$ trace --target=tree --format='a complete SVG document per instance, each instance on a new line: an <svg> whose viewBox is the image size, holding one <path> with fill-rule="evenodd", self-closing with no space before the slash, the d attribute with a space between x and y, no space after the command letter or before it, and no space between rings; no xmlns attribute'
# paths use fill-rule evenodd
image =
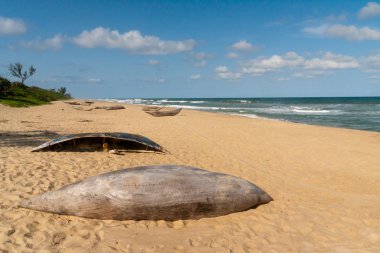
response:
<svg viewBox="0 0 380 253"><path fill-rule="evenodd" d="M16 63L14 64L10 64L9 66L9 70L12 75L21 79L21 84L24 84L24 81L34 74L36 72L36 68L34 68L32 64L32 66L30 66L29 71L26 71L26 69L23 73L23 65L20 63Z"/></svg>
<svg viewBox="0 0 380 253"><path fill-rule="evenodd" d="M66 88L65 87L61 87L58 89L58 93L59 93L63 95L67 94L66 93Z"/></svg>

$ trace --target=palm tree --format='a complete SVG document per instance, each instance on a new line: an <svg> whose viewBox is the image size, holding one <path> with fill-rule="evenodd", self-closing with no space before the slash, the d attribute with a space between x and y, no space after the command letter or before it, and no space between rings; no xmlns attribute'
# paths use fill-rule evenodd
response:
<svg viewBox="0 0 380 253"><path fill-rule="evenodd" d="M35 73L36 70L37 69L32 66L30 66L29 71L26 71L26 69L23 73L23 65L20 63L16 63L14 64L10 64L9 66L9 70L12 75L21 79L21 84L23 85L25 80L27 79Z"/></svg>

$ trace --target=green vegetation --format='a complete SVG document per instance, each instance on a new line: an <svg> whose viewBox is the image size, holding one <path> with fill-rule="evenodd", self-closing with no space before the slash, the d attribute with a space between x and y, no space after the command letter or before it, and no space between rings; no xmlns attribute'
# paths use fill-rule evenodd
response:
<svg viewBox="0 0 380 253"><path fill-rule="evenodd" d="M11 75L21 79L21 82L11 82L5 78L0 76L0 103L15 107L22 107L29 106L46 104L52 101L59 100L70 99L71 95L67 93L65 87L60 87L57 91L53 89L52 90L48 90L33 86L31 87L24 85L25 80L32 76L36 71L36 67L30 66L28 71L23 71L23 65L20 63L16 63L14 64L10 64L8 69Z"/></svg>
<svg viewBox="0 0 380 253"><path fill-rule="evenodd" d="M39 105L46 104L52 101L70 99L71 95L68 93L66 93L66 88L62 87L57 91L53 90L48 90L37 87L32 86L32 87L27 86L22 83L18 82L14 82L12 83L8 80L4 78L0 77L0 103L15 107L21 107Z"/></svg>

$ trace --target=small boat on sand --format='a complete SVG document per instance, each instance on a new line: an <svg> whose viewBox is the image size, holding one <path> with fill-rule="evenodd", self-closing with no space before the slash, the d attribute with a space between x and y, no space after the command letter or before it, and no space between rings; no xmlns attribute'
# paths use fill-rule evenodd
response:
<svg viewBox="0 0 380 253"><path fill-rule="evenodd" d="M157 110L145 111L146 113L156 117L170 116L174 116L178 114L182 109L183 108L178 108L171 110L167 110L163 111L161 110Z"/></svg>
<svg viewBox="0 0 380 253"><path fill-rule="evenodd" d="M110 133L84 133L62 136L42 144L32 150L32 152L45 151L100 151L116 149L118 150L135 151L144 151L165 152L163 147L144 136L134 134L117 132L112 132Z"/></svg>
<svg viewBox="0 0 380 253"><path fill-rule="evenodd" d="M81 105L81 103L76 101L65 101L64 103L71 105Z"/></svg>
<svg viewBox="0 0 380 253"><path fill-rule="evenodd" d="M156 111L160 110L166 106L160 106L162 107L158 106L146 106L141 109L144 111L150 111L154 110Z"/></svg>
<svg viewBox="0 0 380 253"><path fill-rule="evenodd" d="M187 166L171 165L153 165L117 170L85 179L69 185L23 200L20 207L46 212L90 218L109 220L166 220L171 221L183 219L199 219L209 217L214 217L247 210L272 201L272 197L262 189L250 182L234 176Z"/></svg>
<svg viewBox="0 0 380 253"><path fill-rule="evenodd" d="M98 106L93 109L99 109L112 110L116 110L125 109L125 107L121 105L114 105L110 106Z"/></svg>

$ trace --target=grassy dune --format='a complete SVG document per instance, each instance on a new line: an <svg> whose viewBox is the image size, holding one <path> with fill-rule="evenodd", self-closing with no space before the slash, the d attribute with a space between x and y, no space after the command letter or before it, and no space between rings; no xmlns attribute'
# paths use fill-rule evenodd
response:
<svg viewBox="0 0 380 253"><path fill-rule="evenodd" d="M48 90L33 86L31 87L24 85L16 84L12 84L12 85L6 95L0 96L0 103L14 107L23 107L39 105L47 104L52 101L69 99L71 98L70 94L63 94L54 90Z"/></svg>

